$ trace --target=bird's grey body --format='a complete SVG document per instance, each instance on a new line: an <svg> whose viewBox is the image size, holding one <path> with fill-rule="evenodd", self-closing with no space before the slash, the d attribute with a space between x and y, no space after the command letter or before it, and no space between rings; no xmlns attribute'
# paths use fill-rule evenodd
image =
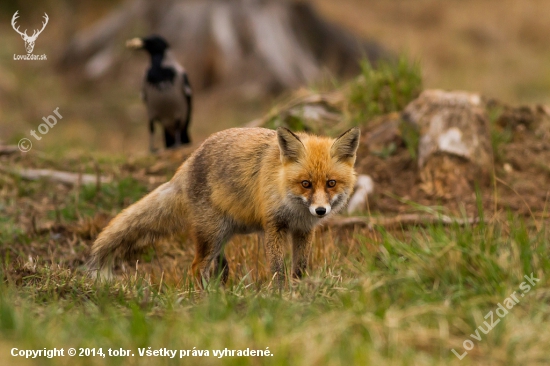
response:
<svg viewBox="0 0 550 366"><path fill-rule="evenodd" d="M178 131L182 129L187 129L185 121L189 112L189 106L187 99L192 93L190 87L185 79L186 71L177 61L171 51L167 50L161 64L162 68L172 68L176 71L173 81L162 81L156 84L152 84L147 81L147 74L143 83L142 96L147 108L148 120L152 122L158 121L164 128L167 131L175 137L176 145L182 144ZM154 150L153 135L151 134L150 148Z"/></svg>
<svg viewBox="0 0 550 366"><path fill-rule="evenodd" d="M127 45L132 48L139 48L147 50L151 57L151 67L146 71L142 89L142 98L147 108L150 136L150 150L154 152L154 123L159 122L163 127L166 148L177 147L190 141L187 131L190 123L192 92L187 74L184 68L176 59L165 40L157 36L153 36L142 39L138 38L129 41Z"/></svg>

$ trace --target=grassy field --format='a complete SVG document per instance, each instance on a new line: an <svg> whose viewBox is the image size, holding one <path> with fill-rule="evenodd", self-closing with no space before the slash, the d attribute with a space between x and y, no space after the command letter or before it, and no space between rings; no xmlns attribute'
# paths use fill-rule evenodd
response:
<svg viewBox="0 0 550 366"><path fill-rule="evenodd" d="M485 365L541 365L549 363L547 349L550 333L546 324L550 315L550 284L546 275L550 269L547 253L549 234L545 228L537 229L511 215L504 219L469 227L439 226L392 232L376 227L373 233L322 233L317 236L309 276L299 283L290 283L281 296L272 290L260 238L236 238L228 247L232 275L225 290L213 284L205 291L196 290L184 270L172 275L144 270L128 271L111 285L98 284L62 261L68 257L52 255L51 262L29 254L28 259L14 254L4 257L0 295L0 363L23 364L22 359L9 356L12 349L65 349L65 358L24 360L32 364L87 365L206 364L248 365L265 364L311 365L389 364L414 365L480 364ZM214 356L214 351L225 350L270 350L270 357ZM67 357L69 347L102 349L106 357ZM139 356L139 349L166 349L177 350L176 358ZM109 357L109 350L130 350L128 357ZM512 308L500 319L496 312L499 302ZM535 278L529 291L524 291L525 274ZM45 248L51 246L56 238L43 236ZM209 351L209 356L193 356L193 350ZM77 257L82 245L75 244L72 249ZM517 304L505 300L516 293ZM181 359L180 350L191 352ZM36 243L39 238L20 239ZM150 266L158 266L153 255ZM185 241L182 250L190 251Z"/></svg>

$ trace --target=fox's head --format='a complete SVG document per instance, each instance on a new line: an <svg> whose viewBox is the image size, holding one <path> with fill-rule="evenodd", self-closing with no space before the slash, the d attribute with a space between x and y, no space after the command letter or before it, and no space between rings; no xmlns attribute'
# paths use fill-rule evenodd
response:
<svg viewBox="0 0 550 366"><path fill-rule="evenodd" d="M360 128L353 128L345 132L336 139L302 134L296 135L286 128L280 127L277 131L278 141L284 174L284 183L287 196L295 203L307 209L311 215L319 218L327 216L330 212L337 212L346 204L355 185L356 175L353 168L360 137Z"/></svg>

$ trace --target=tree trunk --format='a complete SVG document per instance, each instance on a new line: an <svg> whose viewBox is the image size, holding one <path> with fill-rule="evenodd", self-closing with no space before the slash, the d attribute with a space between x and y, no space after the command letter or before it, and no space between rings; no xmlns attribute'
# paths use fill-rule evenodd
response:
<svg viewBox="0 0 550 366"><path fill-rule="evenodd" d="M156 33L166 38L189 72L194 88L198 90L221 84L261 92L276 92L316 81L328 70L334 75L347 78L359 72L358 61L366 55L373 62L382 57L387 57L387 53L377 44L358 39L340 27L327 22L316 13L310 4L301 1L265 0L221 0L156 1L138 0L129 1L97 22L95 26L77 33L66 49L61 60L61 67L81 69L87 78L97 78L105 75L123 62L123 46L125 39ZM142 30L136 34L136 29Z"/></svg>

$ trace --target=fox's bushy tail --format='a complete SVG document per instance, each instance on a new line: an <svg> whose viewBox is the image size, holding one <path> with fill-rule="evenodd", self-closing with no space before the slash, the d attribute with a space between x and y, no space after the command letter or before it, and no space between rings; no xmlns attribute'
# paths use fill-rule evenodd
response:
<svg viewBox="0 0 550 366"><path fill-rule="evenodd" d="M179 189L171 182L167 182L118 214L100 234L94 243L91 252L91 256L88 266L92 274L98 273L103 277L110 277L113 264L115 259L120 258L127 259L147 246L151 245L159 238L171 235L183 229L185 215L184 210L185 206L183 202L184 198Z"/></svg>

